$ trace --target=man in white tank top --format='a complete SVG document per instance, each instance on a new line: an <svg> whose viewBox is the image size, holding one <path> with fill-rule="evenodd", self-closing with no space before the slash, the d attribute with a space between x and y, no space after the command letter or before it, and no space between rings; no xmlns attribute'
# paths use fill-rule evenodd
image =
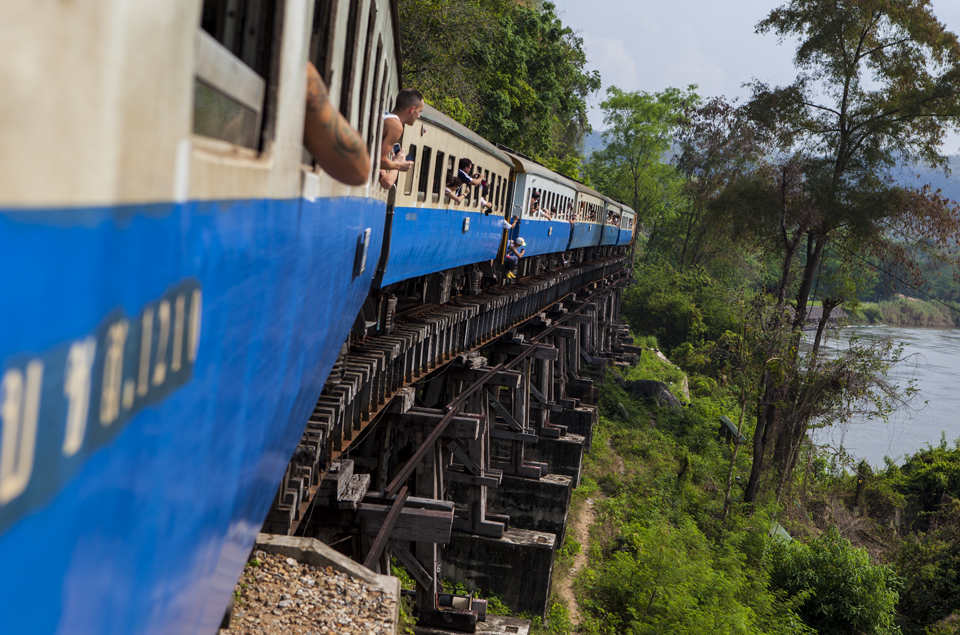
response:
<svg viewBox="0 0 960 635"><path fill-rule="evenodd" d="M424 105L423 98L419 91L410 88L401 90L397 97L394 110L383 115L383 137L380 156L380 176L379 181L382 188L388 189L395 184L401 171L407 171L414 165L414 161L407 161L402 150L396 151L403 134L405 125L412 125L419 117Z"/></svg>

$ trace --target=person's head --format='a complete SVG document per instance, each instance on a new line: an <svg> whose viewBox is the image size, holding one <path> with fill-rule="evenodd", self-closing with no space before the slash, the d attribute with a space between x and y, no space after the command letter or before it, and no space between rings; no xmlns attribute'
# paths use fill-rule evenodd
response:
<svg viewBox="0 0 960 635"><path fill-rule="evenodd" d="M424 105L422 94L418 90L411 88L404 88L398 94L393 113L398 116L402 123L406 125L412 125L419 117Z"/></svg>
<svg viewBox="0 0 960 635"><path fill-rule="evenodd" d="M535 190L532 194L532 200L537 201L539 201L540 197L540 192Z"/></svg>
<svg viewBox="0 0 960 635"><path fill-rule="evenodd" d="M468 157L463 157L459 159L458 165L458 169L468 173L469 174L473 167L473 163Z"/></svg>
<svg viewBox="0 0 960 635"><path fill-rule="evenodd" d="M516 248L521 248L525 247L526 243L522 237L519 237L514 240L514 244Z"/></svg>

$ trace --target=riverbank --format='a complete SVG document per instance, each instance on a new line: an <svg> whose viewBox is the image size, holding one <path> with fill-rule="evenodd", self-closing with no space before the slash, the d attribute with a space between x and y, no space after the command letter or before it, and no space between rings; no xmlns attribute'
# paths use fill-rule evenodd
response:
<svg viewBox="0 0 960 635"><path fill-rule="evenodd" d="M951 328L960 327L960 308L935 301L927 301L904 296L875 303L867 302L860 303L856 309L845 308L850 317L850 324L863 324L867 325L882 324L893 326L916 327Z"/></svg>

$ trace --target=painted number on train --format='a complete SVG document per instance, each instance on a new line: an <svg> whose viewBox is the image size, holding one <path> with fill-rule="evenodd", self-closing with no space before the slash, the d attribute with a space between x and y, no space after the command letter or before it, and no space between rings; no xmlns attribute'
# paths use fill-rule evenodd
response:
<svg viewBox="0 0 960 635"><path fill-rule="evenodd" d="M141 409L159 401L190 380L198 352L201 330L202 292L197 281L189 279L168 290L161 298L147 304L136 317L131 318L118 309L107 316L93 332L37 355L23 355L5 359L0 370L0 533L33 507L49 499L66 484L87 457L113 439Z"/></svg>

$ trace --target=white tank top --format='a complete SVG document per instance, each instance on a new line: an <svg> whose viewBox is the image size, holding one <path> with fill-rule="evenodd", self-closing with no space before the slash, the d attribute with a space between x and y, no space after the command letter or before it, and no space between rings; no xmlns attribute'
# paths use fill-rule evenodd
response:
<svg viewBox="0 0 960 635"><path fill-rule="evenodd" d="M385 120L390 119L398 119L399 121L399 117L395 114L391 112L385 112L383 116L384 121Z"/></svg>

